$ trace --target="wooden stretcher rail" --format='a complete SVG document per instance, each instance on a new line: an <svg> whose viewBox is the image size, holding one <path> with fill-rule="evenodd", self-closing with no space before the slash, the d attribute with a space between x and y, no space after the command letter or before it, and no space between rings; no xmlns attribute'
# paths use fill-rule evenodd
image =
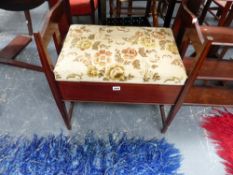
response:
<svg viewBox="0 0 233 175"><path fill-rule="evenodd" d="M203 64L200 70L197 78L199 79L206 80L218 80L229 81L233 81L233 61L231 60L221 60L211 59L207 59ZM184 58L183 61L187 71L188 73L192 69L193 59L194 58Z"/></svg>
<svg viewBox="0 0 233 175"><path fill-rule="evenodd" d="M1 50L0 51L0 59L2 58L11 59L18 55L31 41L32 40L31 37L27 36L16 36L8 45Z"/></svg>
<svg viewBox="0 0 233 175"><path fill-rule="evenodd" d="M233 107L233 89L231 88L228 89L223 87L222 88L218 87L192 87L186 97L184 101L184 104L188 105L211 106L224 106Z"/></svg>

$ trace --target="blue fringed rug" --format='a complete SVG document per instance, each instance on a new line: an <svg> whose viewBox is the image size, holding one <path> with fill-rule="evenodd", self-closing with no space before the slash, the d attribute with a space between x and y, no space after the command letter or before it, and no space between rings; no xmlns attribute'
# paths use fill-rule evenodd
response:
<svg viewBox="0 0 233 175"><path fill-rule="evenodd" d="M80 143L77 138L67 137L62 134L58 136L39 137L35 136L30 140L23 138L15 139L9 136L0 136L0 174L3 175L174 175L178 174L177 171L180 166L180 161L181 157L179 151L171 144L167 143L165 139L158 140L154 139L150 140L138 139L133 138L131 139L127 138L125 134L117 137L113 134L109 135L108 140L104 140L96 138L93 133L87 135L84 141Z"/></svg>

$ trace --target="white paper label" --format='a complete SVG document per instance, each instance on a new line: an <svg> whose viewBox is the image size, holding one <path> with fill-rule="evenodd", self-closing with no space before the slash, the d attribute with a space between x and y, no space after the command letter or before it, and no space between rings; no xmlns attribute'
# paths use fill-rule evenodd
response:
<svg viewBox="0 0 233 175"><path fill-rule="evenodd" d="M114 91L120 91L121 89L121 87L119 86L113 86L112 89Z"/></svg>

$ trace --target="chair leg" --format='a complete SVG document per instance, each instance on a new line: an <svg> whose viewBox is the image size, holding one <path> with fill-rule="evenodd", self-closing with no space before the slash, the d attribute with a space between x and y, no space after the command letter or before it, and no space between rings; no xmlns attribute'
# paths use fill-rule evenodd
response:
<svg viewBox="0 0 233 175"><path fill-rule="evenodd" d="M71 130L72 126L71 128L71 117L73 109L73 105L71 104L70 108L69 113L68 113L65 103L62 99L60 94L56 83L55 82L54 77L50 77L50 76L46 74L47 79L51 90L55 101L65 124L68 130ZM46 69L45 72L47 71Z"/></svg>
<svg viewBox="0 0 233 175"><path fill-rule="evenodd" d="M132 16L132 0L129 0L128 3L128 16Z"/></svg>
<svg viewBox="0 0 233 175"><path fill-rule="evenodd" d="M56 83L54 77L55 76L50 76L53 74L47 75L49 74L45 74L46 76L51 90L56 103L59 110L61 114L65 124L68 130L71 130L71 117L73 109L73 105L72 102L70 108L69 113L68 113L65 103L62 98ZM45 70L45 73L49 73L47 71L49 70Z"/></svg>
<svg viewBox="0 0 233 175"><path fill-rule="evenodd" d="M71 102L70 105L69 112L70 120L71 120L73 112L74 104L74 102Z"/></svg>
<svg viewBox="0 0 233 175"><path fill-rule="evenodd" d="M177 100L179 101L173 106L172 107L170 111L168 116L164 122L163 127L161 131L163 133L165 133L170 125L171 123L174 119L182 104L183 99L181 102L181 100Z"/></svg>
<svg viewBox="0 0 233 175"><path fill-rule="evenodd" d="M116 4L117 8L116 14L118 18L119 16L120 18L121 12L121 1L119 0L117 0L117 6Z"/></svg>
<svg viewBox="0 0 233 175"><path fill-rule="evenodd" d="M95 24L95 13L92 13L91 16L91 20L92 24Z"/></svg>
<svg viewBox="0 0 233 175"><path fill-rule="evenodd" d="M90 1L91 5L90 3L91 7L91 20L92 24L95 24L95 5L93 0Z"/></svg>
<svg viewBox="0 0 233 175"><path fill-rule="evenodd" d="M42 38L40 34L38 33L34 33L35 43L36 43L39 55L43 68L44 72L46 77L51 91L58 108L61 114L65 124L68 130L69 129L70 131L71 127L71 117L67 111L66 107L65 102L64 102L54 75L51 65L48 60L48 58L43 46L42 42ZM70 113L71 115L72 111L72 109Z"/></svg>
<svg viewBox="0 0 233 175"><path fill-rule="evenodd" d="M113 6L113 0L109 0L109 4L110 10L109 15L110 13L110 18L112 18L114 9Z"/></svg>
<svg viewBox="0 0 233 175"><path fill-rule="evenodd" d="M186 96L189 91L189 90L195 81L197 76L198 76L198 72L200 69L209 51L210 47L212 43L212 41L208 41L206 45L204 46L203 50L200 54L198 60L195 65L189 76L189 77L185 83L185 84L181 90L178 96L176 101L172 107L167 118L163 127L161 131L163 133L165 133L167 130L169 126L174 119L177 113L182 105L184 100Z"/></svg>
<svg viewBox="0 0 233 175"><path fill-rule="evenodd" d="M62 106L59 106L59 111L61 112L62 116L63 119L68 130L71 130L72 129L71 124L71 118L67 113L66 109L65 108L65 103L63 102Z"/></svg>
<svg viewBox="0 0 233 175"><path fill-rule="evenodd" d="M71 117L73 109L73 105L71 103L71 109L70 107L69 113L68 113L65 103L62 99L61 94L60 96L59 90L56 83L55 84L55 80L53 76L52 77L47 74L46 75L47 79L51 90L56 103L59 110L62 116L64 122L68 130L71 130ZM46 72L48 70L45 70L45 74Z"/></svg>
<svg viewBox="0 0 233 175"><path fill-rule="evenodd" d="M224 26L230 26L233 19L233 6L232 6L226 19L223 25Z"/></svg>
<svg viewBox="0 0 233 175"><path fill-rule="evenodd" d="M68 114L67 110L65 103L60 97L60 96L52 86L51 88L51 84L50 87L52 91L55 101L59 110L61 114L65 124L68 130L71 130L71 116L69 114L72 114L73 109L73 105L69 111L69 112ZM48 83L50 84L50 82Z"/></svg>
<svg viewBox="0 0 233 175"><path fill-rule="evenodd" d="M164 105L159 105L161 118L162 120L162 124L164 127L166 118L165 114Z"/></svg>
<svg viewBox="0 0 233 175"><path fill-rule="evenodd" d="M224 26L226 22L226 20L228 17L227 16L229 12L230 7L231 9L232 2L228 1L225 6L225 7L220 10L222 10L221 13L220 19L218 23L218 26ZM230 17L230 14L229 15Z"/></svg>
<svg viewBox="0 0 233 175"><path fill-rule="evenodd" d="M33 35L33 30L31 16L29 10L25 10L27 11L24 11L25 17L27 21L27 25L29 33L29 35Z"/></svg>
<svg viewBox="0 0 233 175"><path fill-rule="evenodd" d="M204 6L203 10L199 19L199 23L202 24L203 24L206 16L209 8L211 4L211 0L207 0L206 4Z"/></svg>
<svg viewBox="0 0 233 175"><path fill-rule="evenodd" d="M156 4L156 0L153 0L152 3L151 11L152 11L153 25L154 27L158 27L158 14L156 8L157 10Z"/></svg>

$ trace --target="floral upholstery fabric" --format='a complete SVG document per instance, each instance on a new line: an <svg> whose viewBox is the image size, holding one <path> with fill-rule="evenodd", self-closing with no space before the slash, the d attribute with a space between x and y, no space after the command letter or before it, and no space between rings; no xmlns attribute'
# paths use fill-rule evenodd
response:
<svg viewBox="0 0 233 175"><path fill-rule="evenodd" d="M178 52L171 29L162 28L142 27L127 27L88 25L71 25L70 29L68 33L54 70L55 77L57 81L67 81L78 82L82 81L89 82L106 82L139 83L158 84L183 85L187 77L183 63Z"/></svg>

